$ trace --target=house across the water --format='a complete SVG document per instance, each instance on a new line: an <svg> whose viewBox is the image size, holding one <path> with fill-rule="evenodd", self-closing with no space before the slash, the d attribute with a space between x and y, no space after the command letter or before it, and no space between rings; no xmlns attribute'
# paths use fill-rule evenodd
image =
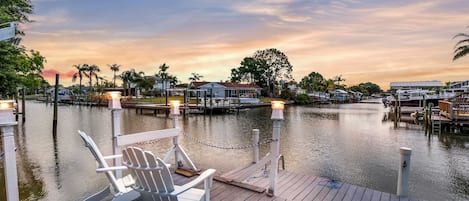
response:
<svg viewBox="0 0 469 201"><path fill-rule="evenodd" d="M207 96L217 98L242 97L240 98L257 98L261 93L261 88L254 84L245 84L226 82L192 82L192 86L198 89L207 91Z"/></svg>
<svg viewBox="0 0 469 201"><path fill-rule="evenodd" d="M206 95L212 99L219 101L220 99L229 100L229 102L250 103L258 103L261 101L257 98L261 95L261 87L254 84L246 84L226 82L191 82L191 87L195 88L202 91L205 91Z"/></svg>

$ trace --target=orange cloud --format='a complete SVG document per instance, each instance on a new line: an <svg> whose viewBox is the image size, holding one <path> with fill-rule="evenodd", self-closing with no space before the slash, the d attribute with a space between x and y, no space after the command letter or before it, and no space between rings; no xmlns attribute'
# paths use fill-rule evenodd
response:
<svg viewBox="0 0 469 201"><path fill-rule="evenodd" d="M76 73L72 70L71 70L67 72L61 72L56 69L50 69L50 68L42 71L42 75L45 79L49 81L49 83L54 83L50 81L54 81L55 79L56 74L59 74L59 79L64 80L62 79L71 80L73 76L74 73Z"/></svg>

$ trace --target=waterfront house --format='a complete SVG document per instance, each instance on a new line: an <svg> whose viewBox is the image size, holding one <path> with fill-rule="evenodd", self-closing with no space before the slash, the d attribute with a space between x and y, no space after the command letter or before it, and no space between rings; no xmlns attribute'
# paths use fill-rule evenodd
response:
<svg viewBox="0 0 469 201"><path fill-rule="evenodd" d="M233 97L250 98L254 98L258 97L261 93L261 88L254 84L244 84L228 82L194 82L191 84L194 88L207 91L207 96L215 98L226 98Z"/></svg>
<svg viewBox="0 0 469 201"><path fill-rule="evenodd" d="M344 102L348 100L349 96L348 92L340 89L335 89L332 93L333 100L337 102Z"/></svg>

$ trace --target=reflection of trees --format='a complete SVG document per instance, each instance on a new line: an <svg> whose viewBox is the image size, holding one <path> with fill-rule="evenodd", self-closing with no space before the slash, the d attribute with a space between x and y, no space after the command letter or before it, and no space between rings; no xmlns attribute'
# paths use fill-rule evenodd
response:
<svg viewBox="0 0 469 201"><path fill-rule="evenodd" d="M315 119L320 119L335 120L339 120L339 113L329 113L317 112L319 113L313 112L305 112L301 114Z"/></svg>
<svg viewBox="0 0 469 201"><path fill-rule="evenodd" d="M20 129L15 129L15 138L17 146L17 166L18 174L19 188L20 200L39 200L45 197L44 187L44 183L39 176L39 165L33 163L29 158L27 154L26 143L26 138L25 133L24 126L20 125L17 127ZM0 169L0 189L5 189L5 178L3 164L3 160ZM4 190L0 190L0 200L6 200L6 195Z"/></svg>

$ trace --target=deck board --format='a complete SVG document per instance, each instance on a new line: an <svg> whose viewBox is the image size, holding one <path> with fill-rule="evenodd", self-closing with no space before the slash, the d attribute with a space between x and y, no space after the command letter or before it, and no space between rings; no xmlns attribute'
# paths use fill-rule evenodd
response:
<svg viewBox="0 0 469 201"><path fill-rule="evenodd" d="M211 201L218 201L226 200L233 201L241 201L245 200L250 201L286 201L297 200L312 201L314 200L329 201L400 201L419 200L412 197L408 198L402 197L392 194L350 184L342 182L331 184L329 179L323 177L319 177L308 175L298 174L286 171L279 171L279 183L277 196L273 197L269 197L266 193L260 193L243 188L221 182L215 180L211 189ZM175 185L182 185L196 178L196 177L189 178L176 174L172 175ZM268 178L257 178L250 180L251 184L262 184L267 188L268 182ZM199 184L197 188L203 188L203 184Z"/></svg>

